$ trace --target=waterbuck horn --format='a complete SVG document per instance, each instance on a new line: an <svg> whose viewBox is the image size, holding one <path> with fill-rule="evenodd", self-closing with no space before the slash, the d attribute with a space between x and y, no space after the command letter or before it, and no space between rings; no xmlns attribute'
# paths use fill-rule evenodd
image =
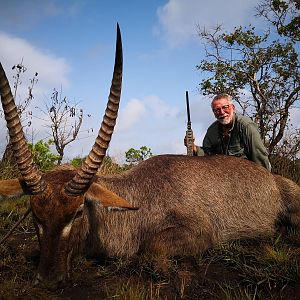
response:
<svg viewBox="0 0 300 300"><path fill-rule="evenodd" d="M117 28L116 49L114 71L107 106L99 132L92 149L75 176L74 176L72 180L67 183L65 190L69 195L74 195L74 196L82 194L87 190L91 183L93 177L97 172L100 167L109 145L116 121L120 101L122 81L123 63L122 45L120 29L117 23Z"/></svg>
<svg viewBox="0 0 300 300"><path fill-rule="evenodd" d="M11 143L12 143L13 153L17 163L20 172L26 184L28 191L32 194L36 194L40 193L44 191L46 187L46 183L42 178L42 174L36 167L33 161L31 151L29 150L27 142L25 137L16 105L4 70L0 62L0 88L1 100L9 134Z"/></svg>

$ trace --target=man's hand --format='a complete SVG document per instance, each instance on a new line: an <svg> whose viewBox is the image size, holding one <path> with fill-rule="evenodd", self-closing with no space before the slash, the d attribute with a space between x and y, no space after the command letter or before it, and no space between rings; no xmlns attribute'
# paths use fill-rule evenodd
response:
<svg viewBox="0 0 300 300"><path fill-rule="evenodd" d="M184 139L184 144L187 148L187 136L185 136ZM193 136L193 146L194 144L195 139Z"/></svg>
<svg viewBox="0 0 300 300"><path fill-rule="evenodd" d="M194 142L195 140L194 136L193 138L193 151L194 155L197 155L197 147ZM186 148L187 146L187 136L185 136L184 139L184 144Z"/></svg>

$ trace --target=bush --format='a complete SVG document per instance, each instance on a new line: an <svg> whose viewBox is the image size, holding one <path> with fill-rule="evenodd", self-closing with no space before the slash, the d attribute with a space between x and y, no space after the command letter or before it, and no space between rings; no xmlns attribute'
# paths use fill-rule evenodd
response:
<svg viewBox="0 0 300 300"><path fill-rule="evenodd" d="M54 166L56 166L59 160L60 156L56 154L54 154L50 151L50 147L53 143L52 139L47 141L49 142L45 142L41 140L34 144L28 143L30 149L32 153L34 162L35 162L39 169L44 172L51 170Z"/></svg>
<svg viewBox="0 0 300 300"><path fill-rule="evenodd" d="M73 167L78 168L82 165L82 161L83 162L85 158L81 158L78 156L74 158L70 161L70 163Z"/></svg>
<svg viewBox="0 0 300 300"><path fill-rule="evenodd" d="M135 148L130 148L126 153L125 151L126 162L130 163L132 165L137 164L142 161L147 159L153 156L151 149L145 146L141 146L139 150L133 149Z"/></svg>

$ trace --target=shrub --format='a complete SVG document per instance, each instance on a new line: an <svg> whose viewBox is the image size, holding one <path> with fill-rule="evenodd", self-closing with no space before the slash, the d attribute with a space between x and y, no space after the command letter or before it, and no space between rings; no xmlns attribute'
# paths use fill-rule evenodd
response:
<svg viewBox="0 0 300 300"><path fill-rule="evenodd" d="M51 170L57 163L60 157L59 155L55 154L54 154L50 151L50 147L53 143L54 142L50 139L46 142L45 142L41 140L34 144L28 143L30 149L32 153L34 162L35 162L39 169L44 172Z"/></svg>

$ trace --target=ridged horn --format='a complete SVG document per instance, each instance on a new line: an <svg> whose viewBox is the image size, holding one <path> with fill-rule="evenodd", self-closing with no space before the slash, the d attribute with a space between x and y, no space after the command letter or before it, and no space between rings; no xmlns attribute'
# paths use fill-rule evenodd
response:
<svg viewBox="0 0 300 300"><path fill-rule="evenodd" d="M17 163L20 172L31 194L36 194L40 193L44 191L46 187L46 183L42 179L42 174L36 167L33 161L31 151L30 151L25 137L16 105L10 88L9 83L4 70L0 62L0 88L1 100L3 109L9 132L10 140L12 144L13 153Z"/></svg>
<svg viewBox="0 0 300 300"><path fill-rule="evenodd" d="M107 105L101 126L99 132L92 149L75 176L69 181L65 187L65 191L70 195L74 195L74 196L82 194L88 189L93 177L97 172L102 162L107 150L116 122L121 94L123 63L122 45L120 29L117 23L117 28L116 49L114 71Z"/></svg>

